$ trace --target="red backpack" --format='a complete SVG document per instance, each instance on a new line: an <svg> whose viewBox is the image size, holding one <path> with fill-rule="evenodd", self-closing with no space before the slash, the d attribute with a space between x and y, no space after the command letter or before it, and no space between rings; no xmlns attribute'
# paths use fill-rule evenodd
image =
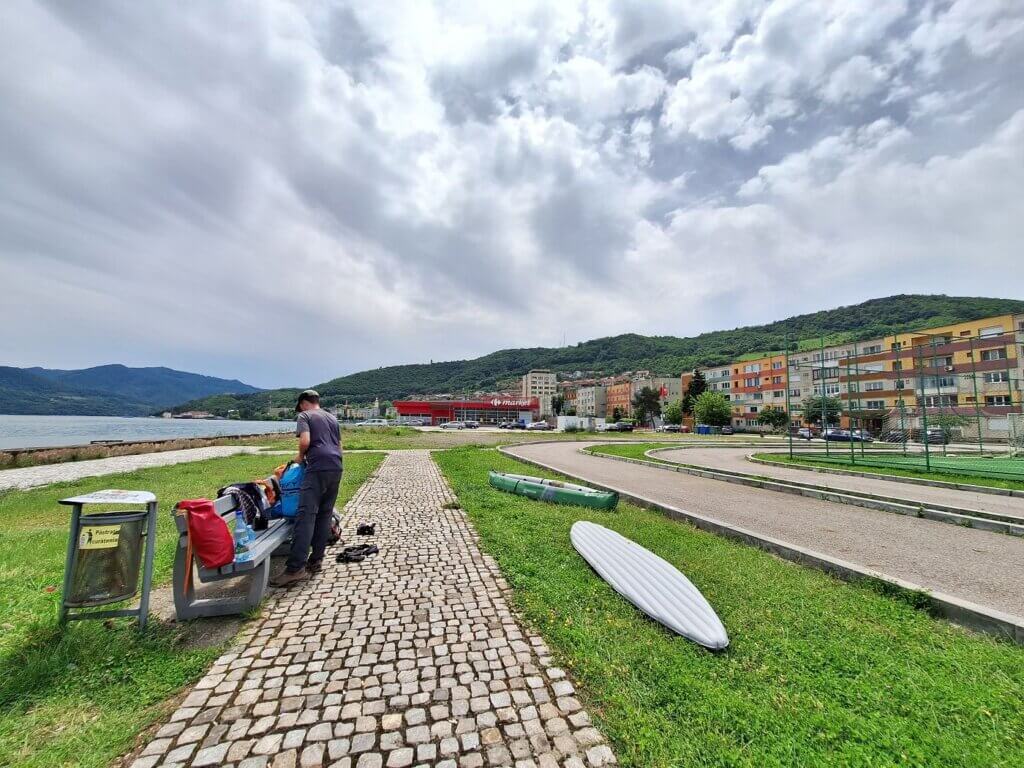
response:
<svg viewBox="0 0 1024 768"><path fill-rule="evenodd" d="M186 514L188 537L188 546L206 568L211 569L226 565L234 561L234 542L227 525L217 512L212 501L205 499L195 499L178 502L177 509ZM187 562L192 562L188 557Z"/></svg>

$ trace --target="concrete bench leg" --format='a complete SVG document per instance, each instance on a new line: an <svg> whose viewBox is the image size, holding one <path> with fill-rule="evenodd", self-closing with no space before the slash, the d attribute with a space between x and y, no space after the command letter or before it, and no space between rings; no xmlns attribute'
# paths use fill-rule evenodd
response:
<svg viewBox="0 0 1024 768"><path fill-rule="evenodd" d="M241 614L259 605L267 589L271 561L268 557L253 569L240 576L249 580L247 593L243 596L216 598L197 598L195 592L196 573L192 572L187 591L185 587L185 576L188 571L193 569L193 562L186 562L186 547L182 545L177 548L173 572L173 591L177 620L182 621L198 618Z"/></svg>

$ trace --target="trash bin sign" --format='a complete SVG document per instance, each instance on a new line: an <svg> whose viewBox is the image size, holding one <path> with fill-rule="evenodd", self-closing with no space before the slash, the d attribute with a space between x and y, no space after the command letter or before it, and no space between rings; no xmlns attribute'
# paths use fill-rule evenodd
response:
<svg viewBox="0 0 1024 768"><path fill-rule="evenodd" d="M60 623L76 619L138 616L140 628L146 624L156 530L156 497L150 492L107 490L61 500L61 504L73 506L60 613ZM139 592L140 563L142 578L140 605L134 609L95 611L72 613L70 609L92 608L129 599ZM108 510L83 515L83 507L89 505L106 506ZM109 506L145 506L142 510L109 511Z"/></svg>

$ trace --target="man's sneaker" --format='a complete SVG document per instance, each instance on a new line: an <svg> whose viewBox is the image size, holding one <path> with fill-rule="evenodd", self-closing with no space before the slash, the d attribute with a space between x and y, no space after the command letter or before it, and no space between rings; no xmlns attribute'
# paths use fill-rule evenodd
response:
<svg viewBox="0 0 1024 768"><path fill-rule="evenodd" d="M306 570L309 574L314 575L318 573L322 570L323 566L323 559L315 561L311 560L307 562L306 566Z"/></svg>
<svg viewBox="0 0 1024 768"><path fill-rule="evenodd" d="M294 572L285 571L277 577L270 581L270 585L274 587L288 587L292 585L308 579L310 575L306 568L303 568L298 571Z"/></svg>

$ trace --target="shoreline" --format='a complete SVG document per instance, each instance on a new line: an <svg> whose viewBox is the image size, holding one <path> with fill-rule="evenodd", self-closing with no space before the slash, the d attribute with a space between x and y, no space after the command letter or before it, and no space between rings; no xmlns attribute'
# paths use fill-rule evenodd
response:
<svg viewBox="0 0 1024 768"><path fill-rule="evenodd" d="M256 442L278 438L282 435L289 435L287 431L240 435L222 435L202 437L185 437L144 440L108 441L53 447L14 448L0 449L0 469L6 469L141 454L240 443Z"/></svg>

